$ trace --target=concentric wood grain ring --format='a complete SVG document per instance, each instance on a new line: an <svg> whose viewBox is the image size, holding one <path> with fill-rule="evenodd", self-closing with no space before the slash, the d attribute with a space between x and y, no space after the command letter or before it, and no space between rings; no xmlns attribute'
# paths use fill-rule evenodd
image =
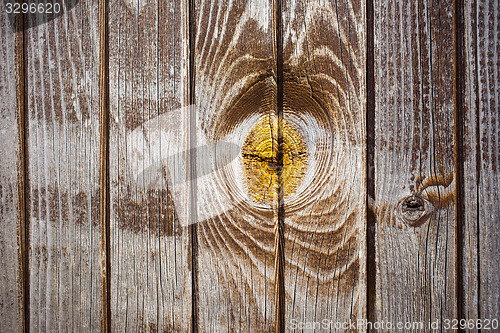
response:
<svg viewBox="0 0 500 333"><path fill-rule="evenodd" d="M276 158L278 147L277 137L278 133L278 120L276 106L276 84L273 77L270 76L260 80L241 93L234 104L222 113L224 117L218 119L217 140L231 142L241 147L241 153L237 163L232 163L218 172L220 186L224 187L223 191L233 199L240 197L242 204L255 215L261 209L267 210L276 208L278 183ZM283 166L282 183L286 209L296 210L307 204L307 198L328 181L326 175L331 166L334 133L328 113L322 106L319 98L311 93L311 87L295 77L287 76L285 84L283 119L280 123L283 140Z"/></svg>

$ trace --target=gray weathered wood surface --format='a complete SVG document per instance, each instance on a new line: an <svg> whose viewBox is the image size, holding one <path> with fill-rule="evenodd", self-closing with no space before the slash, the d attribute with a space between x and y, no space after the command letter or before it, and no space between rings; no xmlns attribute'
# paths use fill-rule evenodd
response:
<svg viewBox="0 0 500 333"><path fill-rule="evenodd" d="M226 165L222 159L222 166L207 175L198 175L196 184L197 193L196 197L198 253L198 323L200 331L205 332L234 330L239 332L272 331L275 324L275 225L277 217L273 200L262 206L256 205L245 190L245 167L238 155L232 162ZM273 3L269 1L210 1L200 0L195 2L195 80L194 84L196 125L196 146L217 145L226 142L243 147L247 132L262 118L276 117L276 66L273 30ZM203 156L199 154L197 164L201 164Z"/></svg>
<svg viewBox="0 0 500 333"><path fill-rule="evenodd" d="M10 21L3 11L0 15L0 60L0 117L0 252L0 266L2 270L0 277L0 331L4 332L10 330L19 331L23 328L24 320L22 256L22 234L24 227L22 197L23 187L22 180L21 131L22 126L19 115L22 110L22 94L20 102L18 98L19 88L18 72L20 67L22 74L22 67L18 66L19 56L19 45L22 53L22 37L11 29Z"/></svg>
<svg viewBox="0 0 500 333"><path fill-rule="evenodd" d="M157 162L167 159L182 167L188 145L180 142L184 128L179 128L167 118L183 117L187 111L188 79L186 1L110 1L110 133L111 243L111 329L116 332L129 331L189 331L191 326L191 282L189 236L188 230L180 225L179 216L188 209L189 197L183 197L174 204L173 195L178 184L170 185L164 175L172 171L162 166L154 172L148 172Z"/></svg>
<svg viewBox="0 0 500 333"><path fill-rule="evenodd" d="M283 1L284 51L284 119L297 126L307 142L308 164L303 182L295 193L285 199L285 261L286 316L287 330L293 331L292 319L301 322L320 322L324 319L334 322L354 321L365 317L365 297L366 293L365 270L365 127L365 12L364 2L347 0L323 1Z"/></svg>
<svg viewBox="0 0 500 333"><path fill-rule="evenodd" d="M457 317L456 284L455 263L456 259L455 236L456 220L454 204L456 177L454 166L454 66L453 1L428 2L422 1L402 2L374 1L375 125L375 149L374 153L375 183L374 211L376 218L376 291L375 318L380 321L390 317L394 322L415 321L427 325L431 321ZM405 199L412 195L419 196L421 201L406 203Z"/></svg>
<svg viewBox="0 0 500 333"><path fill-rule="evenodd" d="M25 31L25 39L28 149L27 154L29 185L29 321L30 331L97 331L100 326L101 309L100 304L99 252L100 246L98 205L99 191L99 131L98 84L99 52L97 21L97 2L82 1L70 11L54 20L34 26Z"/></svg>
<svg viewBox="0 0 500 333"><path fill-rule="evenodd" d="M326 319L333 323L361 319L397 322L422 322L427 333L429 322L460 317L467 319L500 319L499 170L499 0L465 1L433 1L275 0L214 1L202 0L111 0L107 3L109 36L109 109L99 104L100 46L99 4L98 0L73 2L69 11L47 23L26 22L26 31L14 35L4 12L0 22L0 152L0 265L0 331L81 331L100 331L103 314L111 313L109 331L214 332L315 331L299 327ZM101 233L100 194L104 189L110 197L110 262L103 261L107 238ZM110 295L102 304L102 264L110 270ZM109 114L109 131L101 135L99 114ZM100 176L100 163L109 157L109 182ZM99 149L109 143L109 156Z"/></svg>
<svg viewBox="0 0 500 333"><path fill-rule="evenodd" d="M500 201L498 192L500 181L499 163L500 159L500 110L499 106L500 88L499 67L500 45L499 36L500 30L499 1L465 1L465 31L464 35L465 81L464 172L464 203L465 209L463 278L464 276L464 317L469 318L480 318L491 319L500 317L500 277L498 273L500 253Z"/></svg>

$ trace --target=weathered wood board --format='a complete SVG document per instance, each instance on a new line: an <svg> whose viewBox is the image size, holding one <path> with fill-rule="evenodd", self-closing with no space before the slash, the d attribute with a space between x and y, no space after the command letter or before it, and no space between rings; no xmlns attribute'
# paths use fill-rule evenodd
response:
<svg viewBox="0 0 500 333"><path fill-rule="evenodd" d="M412 325L406 331L431 331L428 324L453 319L500 320L500 214L499 37L499 0L428 1L288 0L181 0L171 1L149 0L73 1L66 2L65 13L44 23L41 16L25 16L24 31L14 32L4 11L0 16L0 261L0 331L100 331L102 314L111 314L109 331L196 332L252 332L337 331L335 324L365 319ZM106 78L99 37L109 38L109 101L109 110L100 107L99 78ZM107 238L101 233L100 194L110 195L110 262L106 262ZM102 302L102 265L110 265L110 303ZM99 5L109 10L108 31L99 26ZM109 157L109 181L100 178L100 164ZM109 132L100 127L100 111L109 111ZM370 325L356 325L355 331L369 331ZM109 143L109 156L100 150ZM394 331L387 327L371 331Z"/></svg>
<svg viewBox="0 0 500 333"><path fill-rule="evenodd" d="M183 140L186 129L175 123L187 117L188 87L188 57L187 2L143 1L116 0L109 3L110 53L110 132L111 240L111 332L132 331L185 332L191 330L191 276L189 234L186 226L181 226L179 216L185 217L189 206L189 198L180 193L180 199L174 202L174 195L179 184L169 182L167 175L183 169L188 147Z"/></svg>
<svg viewBox="0 0 500 333"><path fill-rule="evenodd" d="M419 322L426 326L432 321L457 318L455 259L455 236L456 220L454 202L455 185L454 148L454 38L453 21L454 9L452 1L418 1L406 2L374 1L374 29L375 111L374 135L375 198L371 198L376 219L376 302L374 306L375 320L388 320L394 323Z"/></svg>
<svg viewBox="0 0 500 333"><path fill-rule="evenodd" d="M19 65L18 61L22 61L22 32L16 34L12 29L6 13L2 11L0 15L0 69L0 188L0 264L2 270L0 277L0 331L21 331L24 324L24 315L22 269L22 250L23 209L21 194L23 190L22 179L23 169L21 165L22 155L22 141L20 136L22 129L19 117L22 111L23 93L18 73Z"/></svg>
<svg viewBox="0 0 500 333"><path fill-rule="evenodd" d="M275 323L275 226L277 218L274 186L265 201L254 201L252 182L260 180L249 174L255 166L247 157L258 149L259 137L268 143L274 141L272 119L276 119L276 57L273 44L273 3L267 0L230 2L196 0L195 5L195 55L194 74L196 138L194 144L201 147L214 146L213 156L204 157L201 150L197 157L197 170L201 173L204 158L214 159L215 167L211 174L198 174L196 185L197 240L198 284L198 323L200 332L227 331L249 332L260 331L273 331ZM255 140L247 141L253 132ZM226 156L220 156L220 152L226 150ZM232 153L234 146L238 151ZM272 149L267 152L274 155Z"/></svg>
<svg viewBox="0 0 500 333"><path fill-rule="evenodd" d="M307 158L307 167L301 183L293 193L285 193L285 284L286 294L285 321L287 331L302 331L301 328L319 322L324 330L335 330L335 322L354 322L365 317L365 296L366 292L365 271L365 125L365 10L363 2L343 0L327 1L289 1L283 1L284 119L286 123L296 127L303 137L289 133L297 151L305 151ZM300 160L295 157L290 162L290 167L297 169ZM293 181L294 175L290 175L284 182ZM303 149L299 148L302 140L305 144Z"/></svg>
<svg viewBox="0 0 500 333"><path fill-rule="evenodd" d="M491 320L500 318L500 278L498 271L500 264L500 201L498 193L500 181L499 163L500 159L500 110L499 106L500 88L499 68L500 44L499 40L500 26L498 1L465 1L464 13L465 31L464 36L465 74L465 88L464 95L465 108L463 137L464 141L464 206L465 210L464 229L464 262L463 266L464 290L464 318L471 319Z"/></svg>
<svg viewBox="0 0 500 333"><path fill-rule="evenodd" d="M29 331L99 331L101 314L100 297L101 281L99 277L100 243L99 220L99 137L98 77L99 70L97 2L81 1L63 15L49 22L27 22L31 28L25 30L27 91L27 121L29 196Z"/></svg>

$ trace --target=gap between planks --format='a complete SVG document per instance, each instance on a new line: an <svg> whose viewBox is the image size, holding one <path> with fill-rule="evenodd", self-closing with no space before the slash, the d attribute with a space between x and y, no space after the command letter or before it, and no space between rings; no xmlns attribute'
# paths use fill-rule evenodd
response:
<svg viewBox="0 0 500 333"><path fill-rule="evenodd" d="M284 238L285 228L284 187L282 174L283 172L283 117L284 93L283 53L282 0L275 0L274 6L275 22L275 30L276 64L277 76L276 74L277 96L277 116L278 120L277 137L278 150L276 158L278 175L277 173L278 187L277 192L278 205L277 220L275 228L275 286L276 290L275 297L275 315L276 325L275 329L276 333L284 333L286 328L285 317L285 286L284 282L285 278L284 273L285 267L285 236Z"/></svg>
<svg viewBox="0 0 500 333"><path fill-rule="evenodd" d="M366 34L367 38L366 53L366 127L366 186L366 255L366 312L367 320L371 322L376 322L375 310L376 296L376 246L375 242L376 234L376 219L373 205L375 202L375 166L374 162L375 144L375 85L374 62L374 0L367 0L366 5Z"/></svg>
<svg viewBox="0 0 500 333"><path fill-rule="evenodd" d="M198 303L198 250L197 207L197 171L196 148L197 141L196 132L196 86L195 59L196 37L195 0L188 0L188 12L189 10L188 23L189 55L189 64L188 68L189 74L189 85L188 89L189 93L188 101L189 105L189 147L190 191L190 223L189 228L191 257L190 255L191 271L191 320L192 332L195 333L199 332Z"/></svg>
<svg viewBox="0 0 500 333"><path fill-rule="evenodd" d="M108 0L99 0L99 102L100 124L100 176L99 180L100 188L100 215L101 237L101 257L100 270L102 286L101 301L101 332L111 332L111 285L110 240L110 191L109 168L109 29L108 25L109 21L109 7Z"/></svg>
<svg viewBox="0 0 500 333"><path fill-rule="evenodd" d="M455 197L455 206L456 228L455 236L456 260L455 270L456 280L455 296L457 307L457 318L465 318L464 307L464 288L463 267L464 253L463 255L464 237L465 196L464 179L464 142L465 92L465 75L466 63L465 65L464 46L465 33L464 24L464 0L454 0L454 24L453 29L455 49L454 68L454 121L455 149L454 153L455 157L455 170L454 170L456 182Z"/></svg>

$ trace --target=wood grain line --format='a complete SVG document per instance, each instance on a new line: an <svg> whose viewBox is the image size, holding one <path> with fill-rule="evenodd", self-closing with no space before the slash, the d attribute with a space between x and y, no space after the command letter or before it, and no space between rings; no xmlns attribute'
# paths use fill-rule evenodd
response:
<svg viewBox="0 0 500 333"><path fill-rule="evenodd" d="M476 263L472 267L476 268L477 275L473 285L477 286L477 292L475 302L477 302L476 311L477 318L482 318L481 307L478 302L481 298L481 270L480 268L481 258L479 237L480 233L480 190L481 168L481 155L479 154L481 147L480 140L476 138L475 147L475 176L476 178L474 183L476 190L476 208L474 213L476 214L475 228L474 229L476 238L475 239ZM475 94L474 107L475 115L475 125L474 127L476 135L480 135L480 102L479 85L475 85ZM477 55L478 55L478 48L477 43L474 43L474 69L476 70L475 77L476 82L479 82L479 63ZM474 19L474 24L473 28L476 39L478 35L478 28L477 23ZM477 2L474 7L474 18L477 18ZM467 298L468 303L471 303L472 298L467 293L468 297ZM463 311L469 313L469 309L465 309ZM474 246L473 242L467 245ZM461 281L465 284L465 280ZM466 133L472 136L471 133ZM464 296L464 302L465 300L465 294ZM469 305L469 308L473 307ZM463 259L466 260L465 256Z"/></svg>
<svg viewBox="0 0 500 333"><path fill-rule="evenodd" d="M465 36L464 23L464 0L454 0L454 35L455 39L454 84L454 90L455 108L454 112L455 144L455 168L456 190L455 201L456 231L455 235L456 259L455 272L456 276L455 295L457 307L457 316L459 319L464 318L464 286L463 269L464 257L463 253L464 245L464 230L465 224L464 220L465 212L465 204L464 200L465 196L464 179L464 145L465 89L465 69L464 40Z"/></svg>
<svg viewBox="0 0 500 333"><path fill-rule="evenodd" d="M99 101L100 123L100 176L99 180L100 186L100 214L101 236L101 280L102 284L101 295L101 332L110 332L111 328L111 291L110 287L111 277L110 244L110 199L109 160L109 52L108 11L108 0L99 0L99 60L100 64L99 69Z"/></svg>
<svg viewBox="0 0 500 333"><path fill-rule="evenodd" d="M480 139L479 141L476 137L475 148L475 174L476 178L474 184L476 188L476 208L474 213L476 214L475 229L476 242L475 246L476 254L476 265L472 266L476 269L477 275L475 282L475 286L477 286L477 295L476 302L481 299L481 270L480 268L481 258L479 237L480 235L480 190L481 168L481 155L479 154L481 147ZM480 102L479 85L476 85L475 90L475 98L474 102L475 108L475 126L474 126L476 135L480 135ZM479 63L477 55L478 55L478 47L476 42L474 45L474 67L476 71L475 76L476 82L479 82ZM478 303L476 309L477 318L482 318L481 307ZM474 21L474 35L477 39L478 33L477 21ZM477 3L474 7L474 17L477 18ZM469 295L467 300L472 303ZM472 241L469 245L474 245Z"/></svg>

